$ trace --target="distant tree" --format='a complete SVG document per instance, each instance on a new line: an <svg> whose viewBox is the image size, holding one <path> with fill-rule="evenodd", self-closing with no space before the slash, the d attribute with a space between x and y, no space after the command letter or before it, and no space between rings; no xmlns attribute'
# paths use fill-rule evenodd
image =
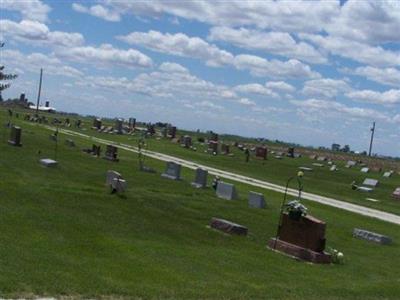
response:
<svg viewBox="0 0 400 300"><path fill-rule="evenodd" d="M18 76L14 74L7 74L3 73L5 66L0 66L0 101L2 101L2 91L10 87L10 83L1 83L1 81L6 81L15 79ZM0 41L0 48L4 47L4 43L1 43Z"/></svg>
<svg viewBox="0 0 400 300"><path fill-rule="evenodd" d="M346 145L340 150L347 153L350 152L350 146L348 145Z"/></svg>

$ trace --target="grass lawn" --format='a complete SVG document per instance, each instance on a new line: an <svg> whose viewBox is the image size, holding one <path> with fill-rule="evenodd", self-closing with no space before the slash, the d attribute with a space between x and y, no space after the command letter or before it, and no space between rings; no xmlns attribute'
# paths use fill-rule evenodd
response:
<svg viewBox="0 0 400 300"><path fill-rule="evenodd" d="M177 182L161 178L159 173L164 169L165 163L147 158L147 164L158 170L158 174L143 173L138 171L137 155L120 149L120 162L114 163L85 154L79 149L92 146L87 140L75 138L77 148L70 148L63 144L66 136L60 135L58 154L59 166L53 169L42 167L38 162L39 156L54 158L54 142L49 140L49 130L17 120L23 128L22 148L7 145L3 126L1 131L0 155L0 297L53 296L150 298L281 299L398 299L400 294L400 233L398 226L310 202L304 201L311 214L327 222L327 245L344 252L345 262L341 265L314 265L297 261L265 248L268 239L275 235L282 195L237 183L240 199L235 202L217 199L212 189L201 190L193 189L189 183L193 178L193 170L183 169L183 181ZM200 152L190 152L168 142L152 140L149 144L150 150L160 150L183 157L191 157L195 160L263 179L275 178L282 181L296 170L295 161L286 159L281 162L270 160L266 162L253 161L247 166L236 158L218 156L213 158ZM215 216L228 219L249 227L248 237L229 236L207 228L210 219ZM395 242L391 245L383 246L352 238L351 234L353 227L360 227L391 236ZM123 196L111 195L105 186L105 172L110 169L120 172L128 182L128 190ZM318 191L329 185L322 170L305 178L306 191ZM247 207L247 194L249 190L264 192L268 205L267 209L251 209ZM283 167L273 173L269 167L279 163ZM399 206L385 206L386 210L397 212ZM104 138L119 138L125 142L129 138L103 135ZM387 186L395 185L396 177L388 180ZM347 201L362 201L356 198ZM390 203L388 198L382 205Z"/></svg>

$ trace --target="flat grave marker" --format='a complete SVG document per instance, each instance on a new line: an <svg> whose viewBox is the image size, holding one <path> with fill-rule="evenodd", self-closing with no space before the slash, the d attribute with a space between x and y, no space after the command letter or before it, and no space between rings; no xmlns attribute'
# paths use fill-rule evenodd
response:
<svg viewBox="0 0 400 300"><path fill-rule="evenodd" d="M226 233L240 235L247 235L248 231L247 227L232 222L224 219L216 218L215 217L211 219L210 223L210 227L224 232Z"/></svg>
<svg viewBox="0 0 400 300"><path fill-rule="evenodd" d="M398 187L398 189L397 187L393 193L392 192L392 197L395 199L400 200L400 187Z"/></svg>
<svg viewBox="0 0 400 300"><path fill-rule="evenodd" d="M377 187L377 186L379 183L379 181L375 179L366 178L362 184L368 186Z"/></svg>
<svg viewBox="0 0 400 300"><path fill-rule="evenodd" d="M362 239L379 244L383 245L387 245L392 243L392 239L390 237L380 234L366 230L357 228L353 228L353 237L359 238Z"/></svg>
<svg viewBox="0 0 400 300"><path fill-rule="evenodd" d="M369 172L369 168L367 167L363 167L360 171L363 173L368 173Z"/></svg>
<svg viewBox="0 0 400 300"><path fill-rule="evenodd" d="M313 171L313 169L309 167L306 167L303 166L299 167L300 170L309 172Z"/></svg>
<svg viewBox="0 0 400 300"><path fill-rule="evenodd" d="M57 166L58 162L52 159L46 158L44 159L40 159L40 162L43 166L48 167L53 167Z"/></svg>

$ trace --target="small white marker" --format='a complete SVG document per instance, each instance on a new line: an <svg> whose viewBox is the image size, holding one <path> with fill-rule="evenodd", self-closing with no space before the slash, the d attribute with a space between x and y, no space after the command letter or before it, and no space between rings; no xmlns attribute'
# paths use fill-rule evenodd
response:
<svg viewBox="0 0 400 300"><path fill-rule="evenodd" d="M366 198L366 200L374 202L379 202L381 201L376 199L370 198Z"/></svg>

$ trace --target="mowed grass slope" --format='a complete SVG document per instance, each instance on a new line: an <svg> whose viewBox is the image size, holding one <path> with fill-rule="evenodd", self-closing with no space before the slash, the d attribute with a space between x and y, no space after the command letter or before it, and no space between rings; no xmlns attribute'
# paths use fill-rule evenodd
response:
<svg viewBox="0 0 400 300"><path fill-rule="evenodd" d="M400 215L400 201L394 200L391 196L396 187L400 187L400 175L396 173L391 178L383 178L383 172L361 173L359 166L349 169L345 167L346 162L336 161L339 171L332 172L326 162L321 162L326 166L322 167L313 166L312 163L322 163L305 157L296 159L286 158L281 160L275 159L273 154L269 154L267 161L260 161L252 154L250 162L246 163L244 153L231 145L230 149L234 156L219 155L215 156L205 153L206 145L197 144L197 134L183 131L178 133L178 137L182 133L189 133L193 138L194 146L197 147L197 151L185 149L167 139L146 138L149 150L160 152L213 167L281 185L285 185L287 179L297 172L300 166L312 167L314 172L307 172L304 179L306 191L333 198L393 213ZM80 117L84 122L85 131L72 127L68 129L104 139L137 146L140 136L140 132L133 135L115 135L104 133L99 133L90 129L93 119ZM360 186L365 178L379 179L379 186L370 193L355 191L351 190L351 182L356 181ZM372 198L378 200L378 202L369 201L365 198ZM104 122L109 127L115 124ZM53 114L48 114L48 118L54 118ZM64 121L64 116L58 117Z"/></svg>
<svg viewBox="0 0 400 300"><path fill-rule="evenodd" d="M0 147L0 297L30 296L34 295L90 297L112 296L151 298L280 299L398 299L400 292L400 257L400 233L397 226L305 201L312 215L327 221L327 244L344 252L346 259L344 265L314 265L297 261L265 248L267 240L275 234L282 195L238 184L240 200L228 201L216 198L212 189L201 190L193 189L189 183L193 177L193 171L183 169L183 181L176 182L161 178L159 174L142 173L137 170L137 155L120 150L120 163L114 163L85 154L79 149L92 146L88 141L74 138L78 148L69 148L63 144L66 136L60 135L58 154L59 166L53 169L42 167L38 162L38 151L42 150L40 156L54 158L54 143L49 140L49 131L35 125L29 126L22 122L23 131L23 147L18 148L7 145L3 138ZM206 227L212 216L222 217L247 226L249 230L249 237L228 236ZM351 234L353 227L360 227L391 236L395 242L389 246L381 246L352 238ZM123 196L111 195L104 185L107 169L119 170L128 182L129 189ZM266 210L247 208L247 193L249 189L264 192L268 205ZM147 164L159 171L164 169L164 162L147 159Z"/></svg>

